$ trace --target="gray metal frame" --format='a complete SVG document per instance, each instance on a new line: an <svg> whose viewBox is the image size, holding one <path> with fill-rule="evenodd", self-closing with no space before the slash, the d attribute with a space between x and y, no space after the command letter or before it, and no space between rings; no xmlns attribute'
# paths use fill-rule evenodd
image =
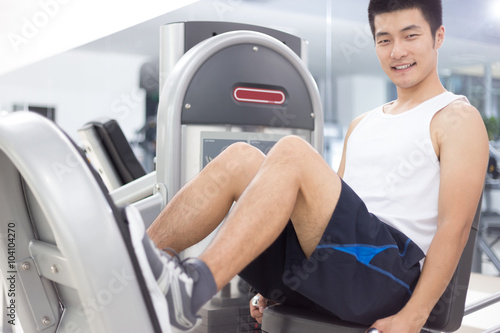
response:
<svg viewBox="0 0 500 333"><path fill-rule="evenodd" d="M236 31L222 34L211 38L200 43L188 51L179 61L170 73L163 87L160 97L160 102L158 112L157 135L157 142L162 143L157 146L157 184L155 190L165 198L164 203L171 199L176 192L181 188L183 176L182 164L183 132L185 128L181 122L181 114L184 107L183 103L185 94L192 79L202 64L219 51L228 47L241 44L249 44L257 47L261 46L269 48L280 54L283 58L294 66L300 74L307 88L314 111L314 132L310 142L319 152L323 153L323 114L320 96L315 82L303 61L292 51L276 39L261 33L249 31Z"/></svg>
<svg viewBox="0 0 500 333"><path fill-rule="evenodd" d="M160 72L159 85L161 91L168 76L179 59L191 48L203 40L225 32L246 30L249 31L257 31L275 37L288 45L292 44L293 51L298 54L305 64L308 64L308 42L305 40L281 31L259 26L231 22L209 21L188 21L184 22L177 22L164 25L160 28L160 60L159 68ZM293 39L301 40L293 43Z"/></svg>
<svg viewBox="0 0 500 333"><path fill-rule="evenodd" d="M69 332L77 330L84 332L154 332L152 322L139 287L139 283L110 205L100 185L78 151L65 134L47 119L29 112L18 112L0 118L0 215L1 235L0 268L3 278L4 290L8 291L10 287L6 285L6 278L13 276L15 283L15 298L8 298L8 305L13 300L16 306L15 318L21 323L24 332ZM12 252L4 251L10 247L16 249ZM9 327L2 327L2 331L8 331Z"/></svg>

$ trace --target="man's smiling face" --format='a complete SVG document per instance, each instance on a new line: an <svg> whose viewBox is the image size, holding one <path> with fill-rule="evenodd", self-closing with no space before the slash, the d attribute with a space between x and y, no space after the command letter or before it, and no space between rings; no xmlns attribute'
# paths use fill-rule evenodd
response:
<svg viewBox="0 0 500 333"><path fill-rule="evenodd" d="M437 70L438 49L442 44L444 37L444 27L440 27L437 31L435 36L432 35L429 23L425 20L420 9L416 9L401 10L377 15L374 20L375 30L375 34L376 52L383 70L388 76L394 84L400 88L411 88L424 82L431 74Z"/></svg>

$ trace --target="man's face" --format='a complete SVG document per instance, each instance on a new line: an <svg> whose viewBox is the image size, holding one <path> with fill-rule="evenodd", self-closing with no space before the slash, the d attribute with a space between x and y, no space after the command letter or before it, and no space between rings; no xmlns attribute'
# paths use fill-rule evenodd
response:
<svg viewBox="0 0 500 333"><path fill-rule="evenodd" d="M442 44L444 36L444 28L442 27L437 31L435 41L431 32L429 23L424 18L420 9L410 9L380 14L374 18L375 34L376 52L383 70L391 80L395 84L400 88L411 88L423 82L433 74L437 69L437 50Z"/></svg>

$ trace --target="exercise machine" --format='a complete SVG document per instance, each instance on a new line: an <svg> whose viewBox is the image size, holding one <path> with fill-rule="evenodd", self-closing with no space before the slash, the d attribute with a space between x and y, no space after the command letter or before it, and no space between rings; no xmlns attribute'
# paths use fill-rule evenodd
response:
<svg viewBox="0 0 500 333"><path fill-rule="evenodd" d="M4 333L20 327L26 332L170 332L165 299L158 292L138 240L143 231L184 183L231 142L245 141L266 151L281 137L292 134L301 136L321 152L323 125L320 97L313 79L302 59L288 45L259 31L239 30L218 34L194 45L176 62L162 85L158 115L156 172L130 175L132 179L117 177L119 181L108 188L78 149L62 130L46 119L31 113L19 112L0 118L0 182L2 235L0 246L7 250L0 253L0 267L5 295L2 308L6 312L1 329ZM119 173L121 168L112 162L109 169L111 173ZM206 322L205 331L223 332ZM220 308L232 302L229 296L225 302L221 294ZM100 141L99 146L108 151L102 155L112 155ZM107 138L98 132L93 137Z"/></svg>
<svg viewBox="0 0 500 333"><path fill-rule="evenodd" d="M31 112L16 112L0 118L0 209L1 213L0 266L3 290L2 305L2 332L45 332L170 332L165 298L155 289L153 273L144 264L144 255L137 246L137 238L141 237L140 228L145 229L140 215L134 207L119 209L110 199L106 188L80 151L63 132L49 120Z"/></svg>

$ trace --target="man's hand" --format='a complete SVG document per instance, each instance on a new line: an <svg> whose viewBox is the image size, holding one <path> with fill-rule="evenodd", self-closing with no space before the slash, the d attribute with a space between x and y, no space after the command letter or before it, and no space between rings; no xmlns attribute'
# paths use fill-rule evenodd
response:
<svg viewBox="0 0 500 333"><path fill-rule="evenodd" d="M272 303L272 302L267 299L258 293L254 298L251 299L250 304L250 314L252 318L254 318L260 325L262 322L263 312L265 307ZM257 296L258 300L258 302L255 306L254 300Z"/></svg>
<svg viewBox="0 0 500 333"><path fill-rule="evenodd" d="M378 320L371 327L377 329L381 333L419 333L425 323L425 320L418 320L414 318L406 316L400 312L393 316Z"/></svg>

